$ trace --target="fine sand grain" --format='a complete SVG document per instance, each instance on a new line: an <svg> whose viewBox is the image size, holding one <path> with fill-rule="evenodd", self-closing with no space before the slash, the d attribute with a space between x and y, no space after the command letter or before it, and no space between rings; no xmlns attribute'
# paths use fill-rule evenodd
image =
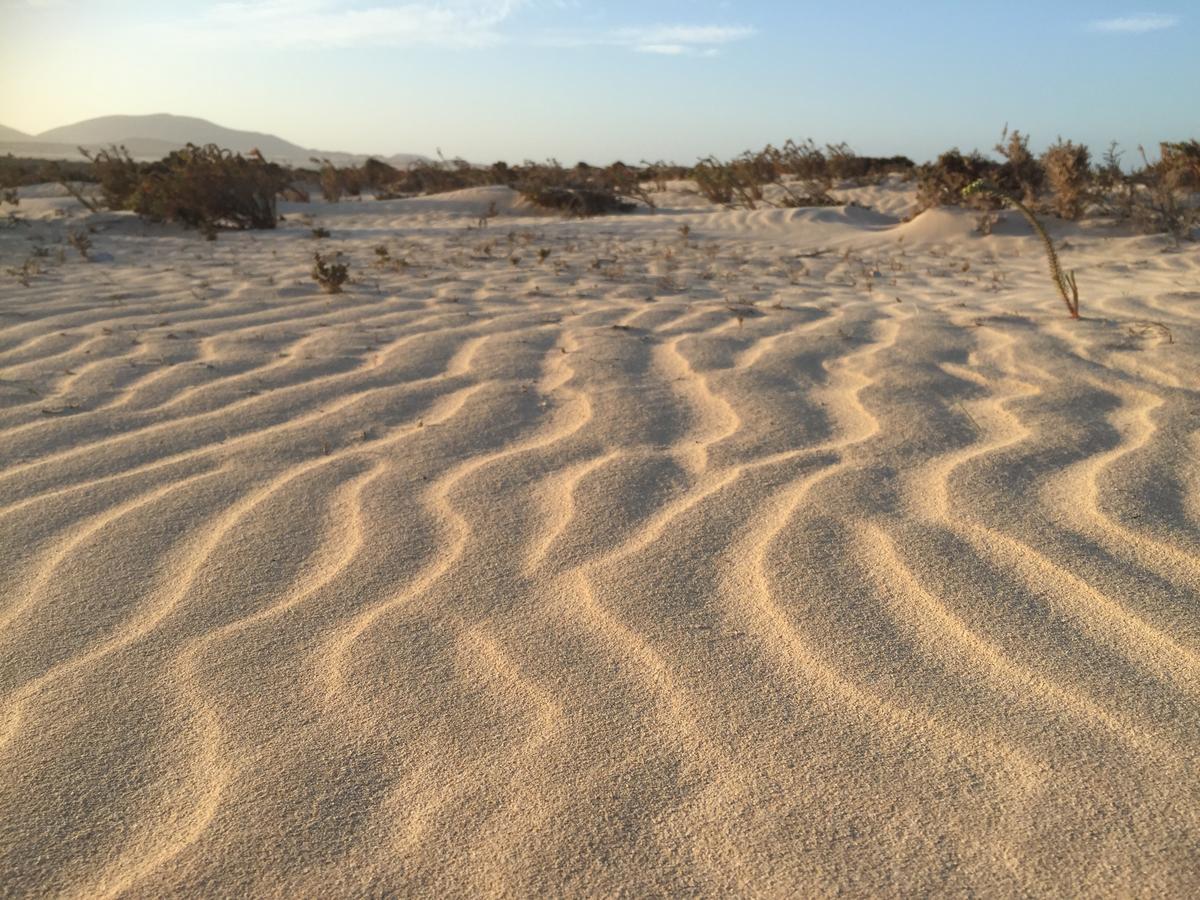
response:
<svg viewBox="0 0 1200 900"><path fill-rule="evenodd" d="M87 215L49 189L25 191L22 224L0 230L0 263L17 268L41 245L25 287L10 273L0 279L0 895L77 897L722 895L1189 896L1200 879L1200 249L1090 224L1052 225L1066 266L1077 270L1085 319L1070 322L1047 276L1038 241L1012 212L985 238L968 212L935 209L906 222L912 190L893 182L847 195L863 207L720 211L679 190L662 195L659 213L572 222L547 217L496 188L415 200L289 206L279 231L222 235L217 242L116 214ZM308 278L314 249L349 259L353 284L329 297ZM63 237L90 222L93 262L83 261ZM501 214L476 228L490 202Z"/></svg>

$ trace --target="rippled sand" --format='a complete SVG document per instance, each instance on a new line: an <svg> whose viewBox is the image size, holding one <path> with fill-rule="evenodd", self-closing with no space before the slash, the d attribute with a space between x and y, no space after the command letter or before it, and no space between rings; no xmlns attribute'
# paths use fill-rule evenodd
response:
<svg viewBox="0 0 1200 900"><path fill-rule="evenodd" d="M431 199L290 207L279 232L223 235L216 243L109 214L85 218L64 199L23 200L31 224L0 231L0 261L17 266L38 242L52 249L28 287L0 280L0 894L77 896L714 895L1188 895L1200 882L1200 249L1088 226L1057 226L1065 266L1077 269L1086 320L1069 322L1047 278L1039 246L1015 216L981 238L969 213L933 211L901 224L912 193L895 185L858 192L869 208L724 212L672 192L658 214L571 222L531 215L500 189ZM307 277L315 248L347 254L355 281L342 296L324 296ZM56 257L65 229L92 221L95 262ZM484 229L470 227L493 199L502 212ZM333 234L314 241L302 212Z"/></svg>

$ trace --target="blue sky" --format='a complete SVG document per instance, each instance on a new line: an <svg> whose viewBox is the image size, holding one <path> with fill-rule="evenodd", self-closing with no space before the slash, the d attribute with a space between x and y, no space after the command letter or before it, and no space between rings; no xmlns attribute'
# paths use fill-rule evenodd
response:
<svg viewBox="0 0 1200 900"><path fill-rule="evenodd" d="M790 137L849 143L862 154L905 153L921 160L951 146L989 149L1006 123L1029 133L1040 147L1060 134L1102 148L1114 138L1132 152L1138 144L1200 135L1200 10L1195 4L1155 0L1152 6L1074 0L987 2L719 2L715 0L260 0L256 2L172 2L168 0L0 0L0 122L31 133L101 114L167 112L200 116L233 127L267 131L312 148L378 153L443 151L479 161L556 157L565 163L666 158L686 162L707 154L729 155Z"/></svg>

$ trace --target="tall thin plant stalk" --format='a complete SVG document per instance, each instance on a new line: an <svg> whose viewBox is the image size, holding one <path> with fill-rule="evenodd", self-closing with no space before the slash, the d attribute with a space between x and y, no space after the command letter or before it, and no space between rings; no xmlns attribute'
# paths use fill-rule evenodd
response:
<svg viewBox="0 0 1200 900"><path fill-rule="evenodd" d="M1050 236L1031 210L1021 201L1000 191L995 187L982 180L976 180L962 190L963 196L967 197L977 194L992 197L1017 209L1029 222L1042 241L1049 265L1051 279L1067 307L1070 317L1079 320L1079 295L1074 271L1064 272L1060 265L1057 254Z"/></svg>

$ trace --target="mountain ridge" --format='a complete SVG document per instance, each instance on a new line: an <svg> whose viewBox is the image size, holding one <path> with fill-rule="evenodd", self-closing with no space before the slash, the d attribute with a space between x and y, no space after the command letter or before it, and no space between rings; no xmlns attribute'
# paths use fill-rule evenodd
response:
<svg viewBox="0 0 1200 900"><path fill-rule="evenodd" d="M80 146L90 151L116 145L125 146L136 159L157 159L188 144L214 144L244 155L257 148L268 160L296 165L308 164L312 158L329 159L337 165L357 164L371 157L400 165L427 158L418 154L398 153L389 155L361 154L305 148L272 134L229 128L198 117L159 113L147 115L115 115L98 117L50 129L34 136L0 124L0 153L64 159L78 159Z"/></svg>

